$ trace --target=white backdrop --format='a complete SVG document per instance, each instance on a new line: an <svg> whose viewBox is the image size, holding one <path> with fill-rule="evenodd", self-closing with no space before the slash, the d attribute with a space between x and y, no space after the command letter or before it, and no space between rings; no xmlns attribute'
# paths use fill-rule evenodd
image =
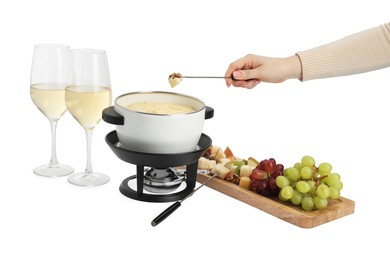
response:
<svg viewBox="0 0 390 260"><path fill-rule="evenodd" d="M384 212L388 202L387 172L389 156L390 69L352 76L306 82L290 81L280 84L261 84L253 90L227 88L222 80L186 80L171 90L166 77L175 71L187 75L223 75L229 63L248 53L283 57L389 21L388 1L335 1L205 1L151 1L79 1L1 1L0 8L1 41L0 76L4 90L0 96L2 116L1 132L0 209L0 259L130 259L143 254L148 259L254 258L327 259L333 254L337 259L356 257L371 257L388 255L386 243L377 236L390 232L389 213ZM115 127L102 121L94 131L92 143L92 161L95 170L111 175L110 183L94 188L76 187L68 183L66 178L48 179L34 175L31 169L50 160L50 124L33 104L29 96L29 81L33 49L37 43L65 43L74 48L98 48L107 50L114 98L123 93L142 90L155 90L175 91L196 96L215 109L214 119L207 120L204 130L213 140L214 144L223 147L229 145L235 154L241 157L253 156L259 160L271 157L289 167L305 155L310 153L318 162L329 161L345 182L341 195L357 202L354 214L311 229L302 229L206 187L200 190L159 226L153 228L149 222L169 205L134 201L121 195L118 188L123 179L135 173L135 167L120 160L109 149L103 137ZM67 112L58 123L58 155L60 162L72 165L78 172L85 168L86 152L84 131Z"/></svg>

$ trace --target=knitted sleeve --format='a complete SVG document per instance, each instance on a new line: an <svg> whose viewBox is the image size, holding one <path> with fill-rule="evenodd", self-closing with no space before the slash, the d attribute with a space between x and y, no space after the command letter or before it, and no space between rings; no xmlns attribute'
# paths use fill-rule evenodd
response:
<svg viewBox="0 0 390 260"><path fill-rule="evenodd" d="M330 43L308 50L297 52L302 64L302 81L306 81L314 79L334 77L354 74L366 72L379 69L390 66L390 22L383 25L360 32Z"/></svg>

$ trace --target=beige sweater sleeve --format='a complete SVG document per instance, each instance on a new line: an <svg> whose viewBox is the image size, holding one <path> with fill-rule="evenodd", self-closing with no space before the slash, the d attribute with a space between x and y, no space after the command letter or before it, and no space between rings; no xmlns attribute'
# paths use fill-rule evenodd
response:
<svg viewBox="0 0 390 260"><path fill-rule="evenodd" d="M390 66L390 23L357 33L328 44L304 51L297 52L302 64L302 81L305 81L314 79L334 77L354 74L366 72L383 68Z"/></svg>

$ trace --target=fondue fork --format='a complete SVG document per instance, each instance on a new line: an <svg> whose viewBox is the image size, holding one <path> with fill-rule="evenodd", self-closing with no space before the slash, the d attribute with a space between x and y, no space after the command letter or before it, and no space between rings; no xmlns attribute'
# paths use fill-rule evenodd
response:
<svg viewBox="0 0 390 260"><path fill-rule="evenodd" d="M180 73L173 73L169 76L168 80L172 88L179 84L180 82L183 78L194 79L230 79L235 80L233 77L233 76L228 77L224 76L184 76Z"/></svg>
<svg viewBox="0 0 390 260"><path fill-rule="evenodd" d="M183 75L180 73L172 73L173 74L169 75L169 78L167 79L172 80L186 78L195 78L211 79L215 78L216 79L233 79L234 81L234 77L232 76L227 76L229 77L223 76L187 76Z"/></svg>
<svg viewBox="0 0 390 260"><path fill-rule="evenodd" d="M195 189L189 194L181 200L179 200L173 204L156 217L151 223L152 226L156 226L160 223L170 215L177 209L182 205L180 204L188 198L192 196L195 192L201 188L211 180L219 175L217 173L213 175L210 178L203 182L200 186Z"/></svg>
<svg viewBox="0 0 390 260"><path fill-rule="evenodd" d="M220 78L224 79L231 78L233 77L216 76L182 76L179 78L205 78L209 79L214 78L218 79Z"/></svg>

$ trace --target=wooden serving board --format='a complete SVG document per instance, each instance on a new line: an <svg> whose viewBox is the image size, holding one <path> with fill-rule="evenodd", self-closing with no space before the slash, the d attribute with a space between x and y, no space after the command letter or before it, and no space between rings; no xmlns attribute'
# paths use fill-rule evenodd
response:
<svg viewBox="0 0 390 260"><path fill-rule="evenodd" d="M214 178L205 185L218 191L243 202L259 209L294 225L304 228L312 228L353 213L355 206L355 202L346 198L341 197L338 199L331 200L325 209L310 211L305 211L298 206L296 206L290 203L285 203L276 198L268 198L258 194L253 191L247 190L227 181L218 178ZM212 177L210 175L202 174L197 174L197 181L202 183Z"/></svg>

